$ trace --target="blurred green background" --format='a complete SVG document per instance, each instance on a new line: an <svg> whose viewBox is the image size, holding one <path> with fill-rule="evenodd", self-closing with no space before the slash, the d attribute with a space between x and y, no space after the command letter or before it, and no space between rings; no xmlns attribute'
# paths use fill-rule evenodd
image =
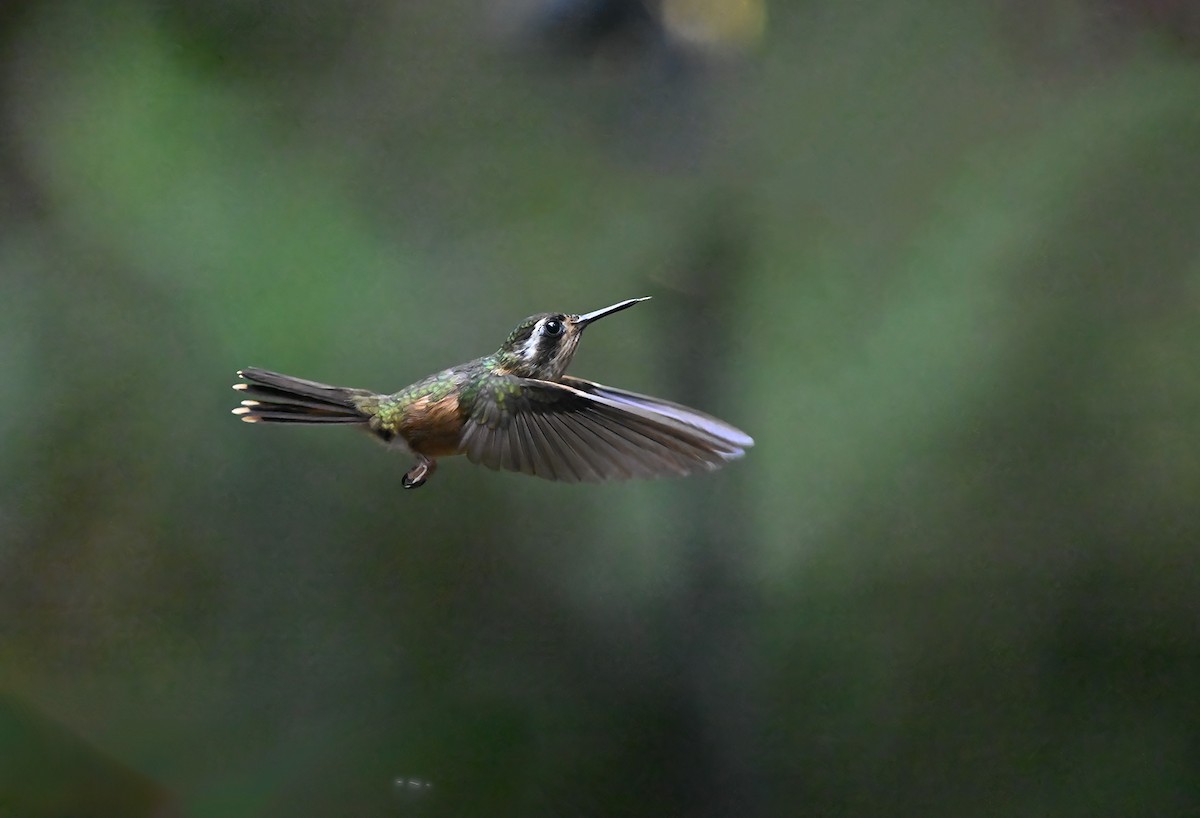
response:
<svg viewBox="0 0 1200 818"><path fill-rule="evenodd" d="M1187 0L860 1L528 0L488 3L7 0L0 20L0 816L1007 816L1200 815L1200 10ZM521 317L542 310L586 311L642 294L656 297L589 332L573 373L700 406L746 429L759 445L721 473L680 481L568 487L448 461L419 493L399 488L408 462L345 430L247 427L229 416L234 370L252 364L324 381L391 391L440 368L492 351Z"/></svg>

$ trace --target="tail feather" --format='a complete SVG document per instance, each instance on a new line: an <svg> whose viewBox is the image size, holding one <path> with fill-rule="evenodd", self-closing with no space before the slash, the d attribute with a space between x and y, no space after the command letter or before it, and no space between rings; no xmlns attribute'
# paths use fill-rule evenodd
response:
<svg viewBox="0 0 1200 818"><path fill-rule="evenodd" d="M240 384L234 387L244 398L252 399L260 403L274 403L291 407L302 407L317 410L326 410L330 408L327 402L288 393L283 390L273 387L267 387L244 384Z"/></svg>
<svg viewBox="0 0 1200 818"><path fill-rule="evenodd" d="M373 394L366 390L337 387L256 368L239 370L238 375L246 381L233 387L247 398L233 413L246 422L297 423L366 423L372 416L365 406Z"/></svg>

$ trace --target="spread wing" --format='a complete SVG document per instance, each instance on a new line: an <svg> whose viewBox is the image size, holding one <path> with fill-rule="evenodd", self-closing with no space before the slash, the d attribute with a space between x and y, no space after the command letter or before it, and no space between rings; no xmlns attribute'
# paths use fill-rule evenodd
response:
<svg viewBox="0 0 1200 818"><path fill-rule="evenodd" d="M469 460L496 469L515 471L564 482L597 481L677 475L713 470L742 455L753 442L745 433L711 416L672 403L572 378L561 383L496 375L482 384L474 400L460 443Z"/></svg>

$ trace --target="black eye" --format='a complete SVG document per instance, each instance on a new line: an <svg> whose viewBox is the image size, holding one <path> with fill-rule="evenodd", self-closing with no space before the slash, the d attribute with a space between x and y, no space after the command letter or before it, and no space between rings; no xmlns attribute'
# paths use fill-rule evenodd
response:
<svg viewBox="0 0 1200 818"><path fill-rule="evenodd" d="M543 326L544 333L550 336L558 336L562 334L564 330L564 324L560 321L556 319L549 319Z"/></svg>

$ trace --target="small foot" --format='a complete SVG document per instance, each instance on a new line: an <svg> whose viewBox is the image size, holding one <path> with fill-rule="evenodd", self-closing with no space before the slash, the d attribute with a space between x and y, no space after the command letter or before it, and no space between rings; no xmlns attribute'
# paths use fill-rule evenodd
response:
<svg viewBox="0 0 1200 818"><path fill-rule="evenodd" d="M420 457L418 463L411 468L404 476L402 480L402 485L404 489L414 489L423 485L436 468L436 461L430 458Z"/></svg>

